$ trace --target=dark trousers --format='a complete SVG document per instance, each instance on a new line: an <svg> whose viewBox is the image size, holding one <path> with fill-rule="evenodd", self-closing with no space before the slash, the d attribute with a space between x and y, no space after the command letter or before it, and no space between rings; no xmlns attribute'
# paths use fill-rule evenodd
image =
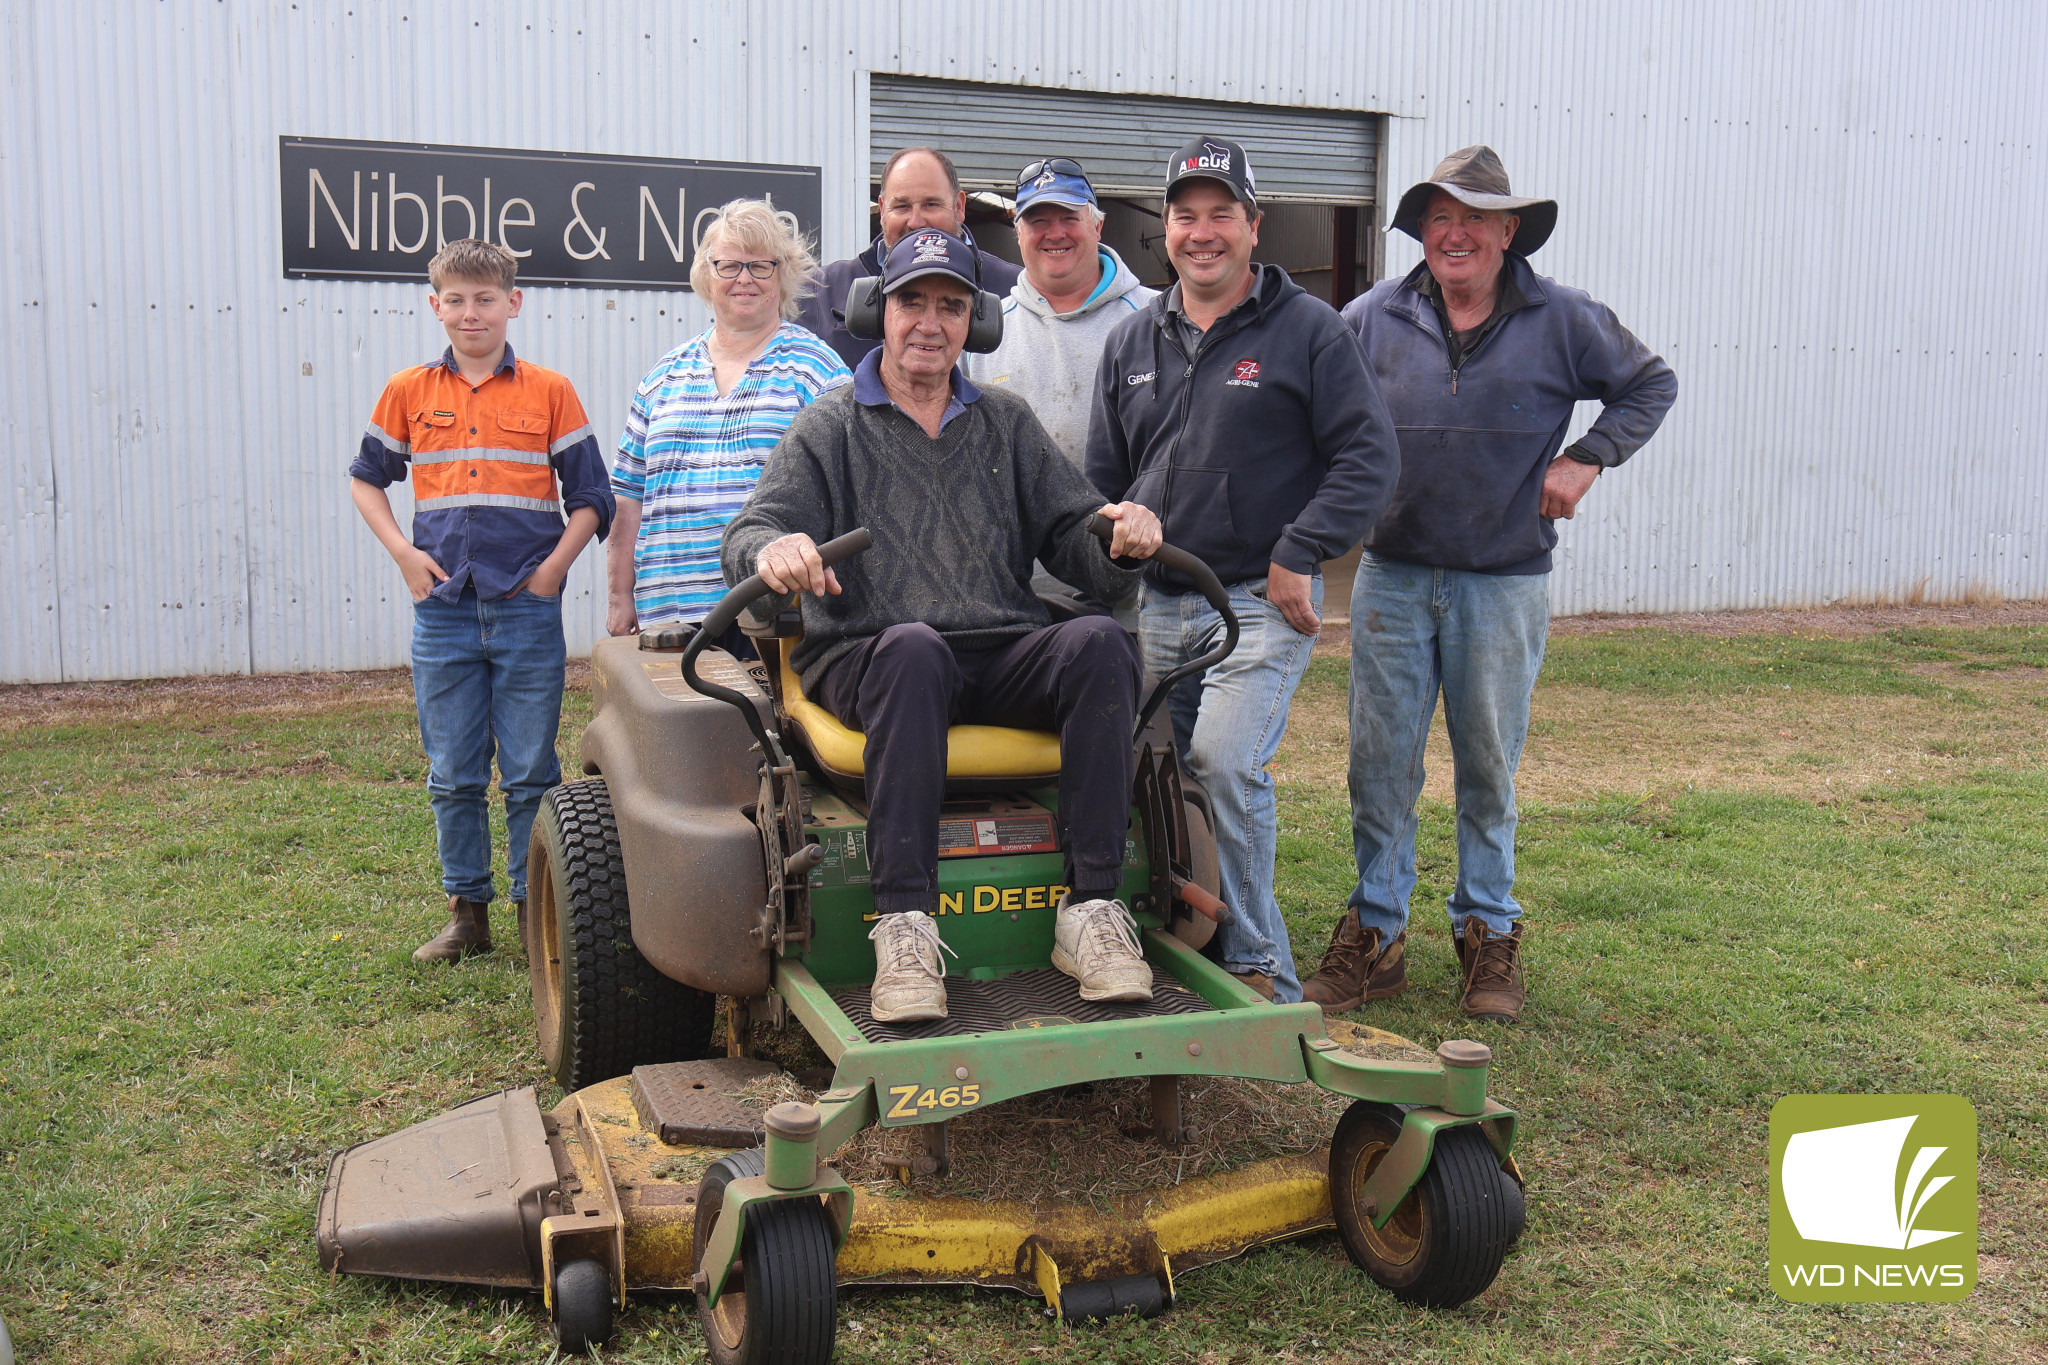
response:
<svg viewBox="0 0 2048 1365"><path fill-rule="evenodd" d="M814 699L865 736L865 784L869 808L868 850L876 910L882 913L937 910L937 846L950 724L981 724L1055 731L1061 738L1059 810L1068 884L1078 893L1102 896L1121 884L1135 760L1132 739L1142 674L1138 648L1128 633L1108 617L1088 617L1055 624L994 649L955 651L935 629L918 623L893 626L832 663Z"/></svg>

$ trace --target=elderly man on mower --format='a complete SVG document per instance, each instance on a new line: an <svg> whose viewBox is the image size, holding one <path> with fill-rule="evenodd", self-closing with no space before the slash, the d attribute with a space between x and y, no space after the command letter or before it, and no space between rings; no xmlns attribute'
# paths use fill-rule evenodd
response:
<svg viewBox="0 0 2048 1365"><path fill-rule="evenodd" d="M1057 731L1061 742L1059 810L1068 889L1056 908L1053 965L1077 980L1084 1000L1148 1001L1152 980L1128 907L1110 897L1122 879L1141 668L1134 640L1109 617L1086 616L1054 624L1030 587L1034 559L1102 602L1124 597L1162 538L1158 519L1137 503L1106 506L1020 398L1002 390L979 391L955 366L971 335L983 350L995 343L1000 301L977 290L973 248L943 230L908 233L889 251L880 284L882 345L860 361L852 384L829 393L799 415L772 454L758 488L725 534L722 557L728 583L757 572L774 591L803 593L804 636L790 660L807 695L864 736L877 968L870 1005L878 1022L943 1019L947 1009L938 910L938 838L950 724L973 723ZM873 532L873 549L836 569L823 565L816 544L863 526ZM1116 524L1107 547L1086 525L1098 510Z"/></svg>

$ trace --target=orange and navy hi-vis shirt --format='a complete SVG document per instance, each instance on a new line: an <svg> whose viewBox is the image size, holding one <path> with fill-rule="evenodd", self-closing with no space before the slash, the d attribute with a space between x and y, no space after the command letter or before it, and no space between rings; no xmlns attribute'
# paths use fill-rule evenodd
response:
<svg viewBox="0 0 2048 1365"><path fill-rule="evenodd" d="M410 464L415 494L413 541L450 575L431 595L454 603L470 585L483 600L501 599L524 581L555 548L565 527L564 515L586 505L598 512L598 538L607 535L615 509L608 470L582 405L565 376L514 357L510 346L492 377L475 387L461 376L451 347L440 360L393 375L383 392L349 473L380 488L405 479Z"/></svg>

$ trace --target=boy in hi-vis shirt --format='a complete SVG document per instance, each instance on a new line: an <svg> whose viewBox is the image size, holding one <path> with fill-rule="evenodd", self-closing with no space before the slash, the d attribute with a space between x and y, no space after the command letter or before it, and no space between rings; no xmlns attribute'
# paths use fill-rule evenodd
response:
<svg viewBox="0 0 2048 1365"><path fill-rule="evenodd" d="M506 340L507 323L520 312L515 259L504 247L464 238L446 245L430 263L431 305L450 341L441 358L391 377L350 469L354 504L400 568L415 605L411 664L449 916L445 929L413 953L417 960L451 960L491 948L487 911L493 893L488 797L493 755L506 804L511 899L524 903L528 838L542 795L561 778L555 747L566 663L560 597L569 567L593 535L605 536L615 508L607 469L575 390L564 376L515 357ZM414 481L413 535L409 541L392 514L386 488L408 476Z"/></svg>

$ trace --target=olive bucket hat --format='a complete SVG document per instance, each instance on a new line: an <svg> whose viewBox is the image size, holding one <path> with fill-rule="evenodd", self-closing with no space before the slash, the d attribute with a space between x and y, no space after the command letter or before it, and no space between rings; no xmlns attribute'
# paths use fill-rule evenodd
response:
<svg viewBox="0 0 2048 1365"><path fill-rule="evenodd" d="M1492 148L1483 145L1464 148L1445 157L1428 180L1412 186L1401 198L1391 226L1421 240L1421 219L1434 193L1440 189L1471 208L1512 212L1521 219L1509 250L1526 257L1541 247L1555 229L1558 207L1555 200L1513 196L1502 160Z"/></svg>

